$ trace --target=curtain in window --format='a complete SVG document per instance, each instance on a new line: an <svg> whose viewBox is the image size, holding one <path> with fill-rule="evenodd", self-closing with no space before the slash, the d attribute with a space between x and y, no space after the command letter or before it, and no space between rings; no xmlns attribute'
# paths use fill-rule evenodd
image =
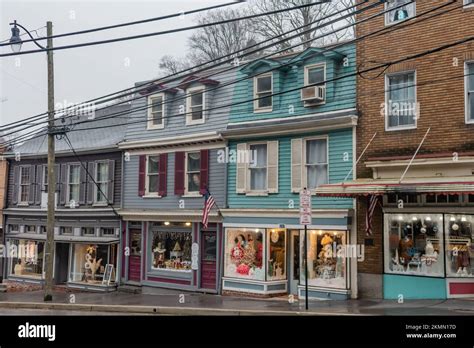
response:
<svg viewBox="0 0 474 348"><path fill-rule="evenodd" d="M266 181L266 177L267 153L267 144L261 144L259 145L253 145L249 148L252 152L253 163L254 165L250 167L251 175L251 190L265 190L267 187Z"/></svg>
<svg viewBox="0 0 474 348"><path fill-rule="evenodd" d="M471 64L468 64L468 100L469 116L470 120L474 120L474 63L469 63Z"/></svg>
<svg viewBox="0 0 474 348"><path fill-rule="evenodd" d="M389 121L389 126L392 127L415 124L416 111L415 104L416 100L415 96L414 77L414 73L402 74L389 77L389 106L387 104Z"/></svg>
<svg viewBox="0 0 474 348"><path fill-rule="evenodd" d="M307 142L306 154L307 172L307 182L308 188L315 188L319 186L328 182L327 163L327 142L324 138L319 140L311 140Z"/></svg>

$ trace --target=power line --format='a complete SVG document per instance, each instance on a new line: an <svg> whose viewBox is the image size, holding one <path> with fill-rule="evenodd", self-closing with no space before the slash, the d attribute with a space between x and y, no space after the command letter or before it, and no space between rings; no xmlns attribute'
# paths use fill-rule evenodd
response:
<svg viewBox="0 0 474 348"><path fill-rule="evenodd" d="M212 26L218 25L265 16L278 13L290 11L310 6L318 5L326 3L331 0L324 0L326 1L317 2L295 6L289 9L282 9L261 13L240 17L236 19L229 19L220 21L173 29L157 32L122 37L111 39L88 42L62 46L56 46L51 48L37 49L33 50L0 54L0 57L16 56L36 53L48 51L53 51L92 46L125 41L138 39L169 34Z"/></svg>
<svg viewBox="0 0 474 348"><path fill-rule="evenodd" d="M238 4L243 1L235 1L233 2L227 3L196 9L167 15L129 22L121 23L113 25L106 26L94 28L78 31L42 37L34 40L33 39L23 40L22 39L22 43L44 40L70 36L74 35L78 35L100 31L118 28L128 26L147 23L157 21L168 19L176 17L181 17L187 15L220 8ZM9 43L5 44L0 44L0 47L9 45ZM10 40L5 40L4 42ZM26 33L21 34L25 35Z"/></svg>

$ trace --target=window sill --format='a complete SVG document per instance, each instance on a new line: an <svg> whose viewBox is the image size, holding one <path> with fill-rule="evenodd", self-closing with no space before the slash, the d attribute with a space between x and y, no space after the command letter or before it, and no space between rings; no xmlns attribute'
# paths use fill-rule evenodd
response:
<svg viewBox="0 0 474 348"><path fill-rule="evenodd" d="M386 127L385 131L388 132L400 131L409 130L416 130L417 128L417 126L410 126L408 127L396 127L388 128Z"/></svg>
<svg viewBox="0 0 474 348"><path fill-rule="evenodd" d="M196 121L187 121L185 125L188 126L203 124L205 123L204 119Z"/></svg>
<svg viewBox="0 0 474 348"><path fill-rule="evenodd" d="M17 206L21 207L25 207L29 206L29 203L25 202L21 202L23 203L17 203Z"/></svg>
<svg viewBox="0 0 474 348"><path fill-rule="evenodd" d="M387 20L385 20L385 27L389 27L403 22L407 22L406 21L411 19L415 17L416 16L410 16L412 17L408 17L404 19L391 22L387 22Z"/></svg>
<svg viewBox="0 0 474 348"><path fill-rule="evenodd" d="M92 206L95 207L106 207L109 205L105 202L103 203L93 203Z"/></svg>
<svg viewBox="0 0 474 348"><path fill-rule="evenodd" d="M273 108L267 108L263 109L254 109L253 112L256 113L265 113L272 112L273 110Z"/></svg>
<svg viewBox="0 0 474 348"><path fill-rule="evenodd" d="M253 192L248 192L247 191L246 196L268 196L269 194L269 192L267 191L262 191L258 192L257 191Z"/></svg>
<svg viewBox="0 0 474 348"><path fill-rule="evenodd" d="M149 126L148 125L147 130L152 130L163 129L165 128L164 125L162 126Z"/></svg>
<svg viewBox="0 0 474 348"><path fill-rule="evenodd" d="M326 104L326 99L323 101L317 102L313 102L303 101L304 104L302 105L305 107L315 107L322 106Z"/></svg>
<svg viewBox="0 0 474 348"><path fill-rule="evenodd" d="M162 196L158 195L153 195L150 194L142 196L142 198L147 199L162 198Z"/></svg>
<svg viewBox="0 0 474 348"><path fill-rule="evenodd" d="M193 194L191 193L187 193L183 195L180 197L187 198L201 198L204 196L200 194L199 193L195 194Z"/></svg>
<svg viewBox="0 0 474 348"><path fill-rule="evenodd" d="M474 4L468 4L466 5L463 6L463 11L474 11Z"/></svg>

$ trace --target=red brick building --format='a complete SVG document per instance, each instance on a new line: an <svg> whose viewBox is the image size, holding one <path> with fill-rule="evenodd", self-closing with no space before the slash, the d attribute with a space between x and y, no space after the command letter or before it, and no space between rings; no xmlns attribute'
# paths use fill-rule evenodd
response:
<svg viewBox="0 0 474 348"><path fill-rule="evenodd" d="M357 165L355 181L329 185L319 188L320 195L350 196L357 198L358 243L365 245L365 260L358 263L358 297L411 298L440 298L474 296L474 39L458 45L413 59L359 75L357 80L358 106L360 114L357 130L357 157L364 153ZM474 0L443 1L422 1L397 0L386 3L360 14L357 22L386 10L386 14L377 16L356 26L356 36L361 37L385 28L381 34L357 41L357 66L363 70L474 37ZM370 196L376 196L378 200L372 220L372 235L366 235L366 212Z"/></svg>

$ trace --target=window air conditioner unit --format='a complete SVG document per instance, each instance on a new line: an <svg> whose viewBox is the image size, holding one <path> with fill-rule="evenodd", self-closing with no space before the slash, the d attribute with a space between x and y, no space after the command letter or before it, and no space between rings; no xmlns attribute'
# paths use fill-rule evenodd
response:
<svg viewBox="0 0 474 348"><path fill-rule="evenodd" d="M325 86L310 86L312 87L307 87L302 89L301 92L301 100L307 102L323 102L325 99Z"/></svg>

